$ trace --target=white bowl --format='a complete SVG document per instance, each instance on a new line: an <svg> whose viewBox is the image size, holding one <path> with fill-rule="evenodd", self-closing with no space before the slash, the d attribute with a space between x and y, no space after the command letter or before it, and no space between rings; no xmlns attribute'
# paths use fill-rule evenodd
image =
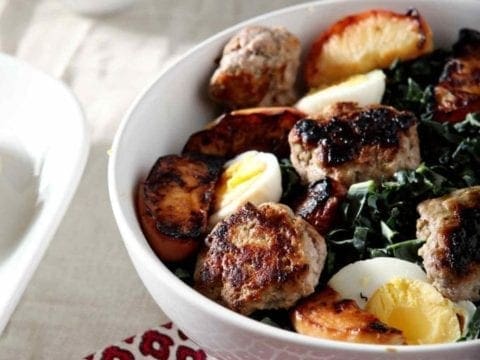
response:
<svg viewBox="0 0 480 360"><path fill-rule="evenodd" d="M66 86L23 62L6 55L0 54L0 333L8 320L44 253L60 222L74 194L84 169L89 147L88 134L82 110L74 96Z"/></svg>
<svg viewBox="0 0 480 360"><path fill-rule="evenodd" d="M437 46L449 45L456 40L460 27L479 28L480 1L472 0L453 1L449 0L428 1L424 0L408 1L378 1L332 0L300 5L273 12L242 23L224 31L198 45L160 75L135 102L121 124L115 139L109 166L109 184L112 207L127 250L138 273L155 300L166 314L196 342L219 359L388 359L394 354L400 359L480 359L480 340L463 343L421 346L388 346L355 344L318 339L271 327L232 312L204 297L175 277L151 250L140 228L134 209L134 191L140 180L144 178L155 161L161 155L179 152L188 136L214 117L212 103L205 97L207 82L214 66L214 62L228 38L242 27L250 24L283 25L302 39L303 48L307 49L315 36L329 24L345 15L372 8L386 8L403 12L414 5L432 26Z"/></svg>

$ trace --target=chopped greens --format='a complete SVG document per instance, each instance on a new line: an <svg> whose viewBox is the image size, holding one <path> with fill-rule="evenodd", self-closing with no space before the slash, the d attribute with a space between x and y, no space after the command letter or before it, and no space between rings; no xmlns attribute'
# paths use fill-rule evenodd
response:
<svg viewBox="0 0 480 360"><path fill-rule="evenodd" d="M195 263L195 261L191 261L191 263L186 262L180 263L168 263L167 265L170 269L175 275L177 277L188 285L193 286L194 282L193 278Z"/></svg>
<svg viewBox="0 0 480 360"><path fill-rule="evenodd" d="M465 335L466 336L461 337L458 341L462 341L478 339L480 338L480 306L477 306L477 308L473 316L468 325L467 331Z"/></svg>
<svg viewBox="0 0 480 360"><path fill-rule="evenodd" d="M336 261L330 270L335 272L349 262L379 256L392 256L415 262L420 262L416 252L422 244L422 240L415 239L417 214L416 209L418 203L426 199L442 195L457 187L449 181L422 163L416 170L405 170L397 172L393 179L376 184L372 181L355 184L351 186L347 195L347 200L342 206L340 225L327 234L327 239L330 252L334 252Z"/></svg>
<svg viewBox="0 0 480 360"><path fill-rule="evenodd" d="M419 132L420 142L426 142L426 146L421 146L421 155L426 164L430 165L431 169L443 177L449 179L449 182L457 187L463 187L475 185L480 183L480 168L478 164L480 160L480 113L469 114L464 121L456 124L440 124L427 119L423 119L419 128Z"/></svg>
<svg viewBox="0 0 480 360"><path fill-rule="evenodd" d="M425 241L420 239L415 239L411 240L408 240L388 245L383 248L376 248L370 250L370 257L375 257L384 256L395 257L409 261L413 262L417 261L418 257L418 249L423 245Z"/></svg>
<svg viewBox="0 0 480 360"><path fill-rule="evenodd" d="M177 267L174 271L174 274L183 281L186 282L193 282L192 275L191 271L189 271L186 269L181 267Z"/></svg>
<svg viewBox="0 0 480 360"><path fill-rule="evenodd" d="M299 190L300 184L300 177L297 173L290 160L286 158L279 160L279 163L281 172L282 182L282 186L283 192L281 202L287 202L289 198Z"/></svg>
<svg viewBox="0 0 480 360"><path fill-rule="evenodd" d="M407 110L412 111L418 116L426 111L430 111L433 100L433 86L438 80L443 70L445 63L451 53L443 50L437 50L430 54L415 60L406 62L395 62L390 69L386 70L387 82L386 90L383 98L382 103L392 106L400 110Z"/></svg>
<svg viewBox="0 0 480 360"><path fill-rule="evenodd" d="M278 309L276 310L258 310L254 312L251 316L252 318L261 322L265 324L284 329L293 331L290 320L290 315L288 310L282 309Z"/></svg>

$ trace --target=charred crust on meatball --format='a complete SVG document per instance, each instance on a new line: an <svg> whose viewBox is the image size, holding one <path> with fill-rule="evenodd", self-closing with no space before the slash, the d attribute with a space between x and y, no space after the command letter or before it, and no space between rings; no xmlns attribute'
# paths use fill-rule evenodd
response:
<svg viewBox="0 0 480 360"><path fill-rule="evenodd" d="M480 186L457 190L440 198L426 200L418 205L420 216L417 222L417 237L427 241L419 250L428 277L436 288L445 296L455 301L462 300L480 300Z"/></svg>
<svg viewBox="0 0 480 360"><path fill-rule="evenodd" d="M290 132L289 137L290 151L290 159L295 169L300 176L303 184L307 184L328 177L332 178L347 187L354 183L364 181L369 179L378 180L391 177L397 171L403 169L415 169L420 163L420 151L417 130L417 120L413 113L406 111L399 111L392 107L383 105L373 105L361 107L354 103L342 103L329 107L314 119L303 119L297 122Z"/></svg>
<svg viewBox="0 0 480 360"><path fill-rule="evenodd" d="M195 288L207 296L240 313L248 314L257 309L286 308L294 304L300 297L312 293L317 283L326 255L325 240L311 226L299 217L295 217L292 211L285 205L269 203L256 207L248 202L231 215L216 225L206 239L208 246L198 259L195 274Z"/></svg>
<svg viewBox="0 0 480 360"><path fill-rule="evenodd" d="M321 146L323 150L323 163L327 166L336 166L352 160L359 155L361 148L365 146L378 145L382 147L394 147L399 145L399 132L404 131L418 122L414 114L406 111L398 111L392 108L384 106L366 108L360 111L347 113L332 117L328 122L324 122L307 119L302 119L295 124L294 129L304 144L312 146Z"/></svg>
<svg viewBox="0 0 480 360"><path fill-rule="evenodd" d="M453 217L457 220L457 225L447 229L443 235L445 238L446 246L445 256L443 260L443 264L451 269L455 274L460 276L467 275L475 264L480 265L480 203L474 208L470 208L461 206L453 212Z"/></svg>

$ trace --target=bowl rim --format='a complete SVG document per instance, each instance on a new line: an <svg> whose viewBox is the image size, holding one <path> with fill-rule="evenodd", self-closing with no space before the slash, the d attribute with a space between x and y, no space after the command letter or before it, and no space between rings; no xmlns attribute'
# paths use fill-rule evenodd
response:
<svg viewBox="0 0 480 360"><path fill-rule="evenodd" d="M480 347L480 339L462 342L418 345L389 345L354 343L349 342L317 338L274 327L242 315L222 306L198 292L174 275L155 254L141 231L137 223L137 229L133 229L129 224L124 210L121 203L121 195L118 189L116 178L116 173L118 158L118 149L125 133L131 125L130 119L142 101L153 89L158 82L175 67L189 59L191 55L221 38L242 28L282 14L314 7L321 7L327 4L351 3L356 0L318 0L285 7L249 18L218 32L197 44L185 52L177 59L161 70L143 89L134 100L123 117L113 139L108 167L108 185L112 210L123 240L128 252L133 252L137 258L141 258L146 269L171 287L181 296L188 301L193 303L203 311L239 329L255 334L298 345L306 345L316 349L327 348L338 350L356 352L369 352L373 354L386 353L414 353L451 351L476 347ZM424 3L440 3L451 4L451 0L415 0L415 4ZM476 0L456 0L455 5L469 4L480 7L480 2ZM386 9L391 4L398 4L397 0L382 0Z"/></svg>

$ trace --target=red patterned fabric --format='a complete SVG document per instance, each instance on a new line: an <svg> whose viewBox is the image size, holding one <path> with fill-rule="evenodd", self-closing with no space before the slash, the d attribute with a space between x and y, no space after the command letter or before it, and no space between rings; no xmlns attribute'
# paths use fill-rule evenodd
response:
<svg viewBox="0 0 480 360"><path fill-rule="evenodd" d="M89 355L84 358L86 360L145 360L149 359L168 360L216 360L209 356L186 336L183 332L170 322L159 327L145 331L144 333L129 337L119 343L108 346L94 354Z"/></svg>
<svg viewBox="0 0 480 360"><path fill-rule="evenodd" d="M173 341L169 335L163 334L155 330L149 330L142 335L142 340L140 344L140 352L145 356L151 355L154 358L160 360L168 360L170 357L170 347L174 345Z"/></svg>

